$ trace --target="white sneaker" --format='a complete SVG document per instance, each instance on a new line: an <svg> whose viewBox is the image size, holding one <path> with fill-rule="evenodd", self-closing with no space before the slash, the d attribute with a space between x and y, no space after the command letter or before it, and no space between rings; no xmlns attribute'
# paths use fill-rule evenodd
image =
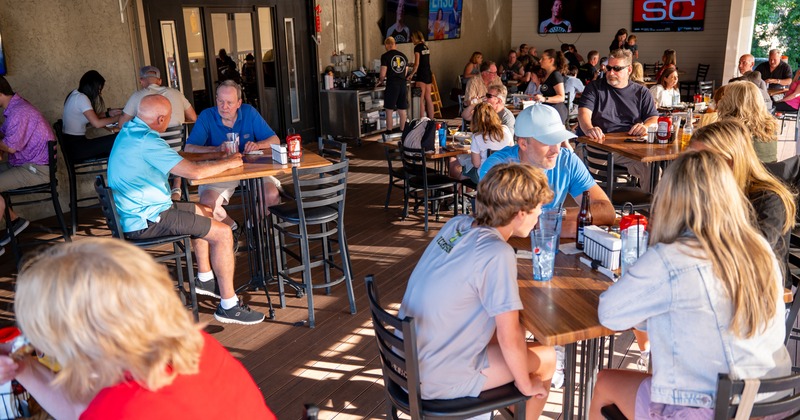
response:
<svg viewBox="0 0 800 420"><path fill-rule="evenodd" d="M637 367L639 371L644 372L648 372L649 370L650 358L650 351L648 350L644 350L646 351L642 351L640 357L637 362Z"/></svg>
<svg viewBox="0 0 800 420"><path fill-rule="evenodd" d="M564 383L565 373L564 375L565 363L565 348L562 346L555 346L556 356L556 368L551 381L551 388L558 389L562 388Z"/></svg>

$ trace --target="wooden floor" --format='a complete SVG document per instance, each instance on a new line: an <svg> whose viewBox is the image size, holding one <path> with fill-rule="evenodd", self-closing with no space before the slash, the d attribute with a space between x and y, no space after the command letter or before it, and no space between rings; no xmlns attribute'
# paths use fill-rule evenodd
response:
<svg viewBox="0 0 800 420"><path fill-rule="evenodd" d="M199 297L201 322L209 323L206 329L246 366L261 389L269 406L282 419L300 419L304 403L314 403L322 407L322 419L386 418L386 411L380 369L369 317L363 281L365 275L374 274L385 306L397 308L404 292L408 277L427 244L448 217L439 222L432 222L429 233L423 232L421 219L413 215L404 221L400 220L402 196L397 189L393 191L389 210L383 210L387 180L382 144L366 140L361 147L352 145L347 149L351 158L350 175L348 179L346 223L358 313L351 316L344 286L333 287L330 297L321 292L315 293L317 328L311 329L301 324L307 317L307 301L288 295L286 309L277 309L277 319L255 326L222 325L214 320L212 314L217 303L215 299ZM0 324L12 324L13 277L16 272L8 252L0 260ZM109 236L98 210L81 211L81 229L75 241L92 235ZM634 367L639 354L629 332L617 340L615 366ZM552 392L545 413L546 418L560 418L562 393L558 390ZM242 296L256 310L266 311L266 300L263 291L249 291ZM247 255L241 252L237 257L236 283L240 285L248 282ZM271 294L273 303L278 304L277 291L273 288Z"/></svg>

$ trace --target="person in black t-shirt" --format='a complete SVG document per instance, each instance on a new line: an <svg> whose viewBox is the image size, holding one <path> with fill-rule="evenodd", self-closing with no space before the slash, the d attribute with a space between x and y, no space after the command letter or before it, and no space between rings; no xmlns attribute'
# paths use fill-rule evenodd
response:
<svg viewBox="0 0 800 420"><path fill-rule="evenodd" d="M561 71L566 71L567 67L567 61L562 52L552 49L548 49L543 52L541 60L541 66L546 72L544 79L540 86L541 94L534 95L534 100L538 102L542 102L555 108L558 112L562 122L566 122L568 111L565 102L564 78Z"/></svg>
<svg viewBox="0 0 800 420"><path fill-rule="evenodd" d="M398 0L396 10L395 9L396 21L387 30L386 36L394 38L396 43L405 43L410 42L410 28L404 24L404 6L405 0Z"/></svg>
<svg viewBox="0 0 800 420"><path fill-rule="evenodd" d="M598 71L596 67L599 61L599 51L593 50L588 53L587 58L587 62L579 66L578 79L585 85L594 80L598 78Z"/></svg>
<svg viewBox="0 0 800 420"><path fill-rule="evenodd" d="M433 103L431 94L432 74L430 64L430 51L424 41L423 34L419 31L414 31L411 36L412 43L414 44L414 67L407 77L409 81L416 75L415 87L421 88L421 96L423 103L423 107L428 118L434 119Z"/></svg>
<svg viewBox="0 0 800 420"><path fill-rule="evenodd" d="M406 83L406 75L408 62L406 56L401 52L396 49L396 40L392 37L387 37L384 43L387 52L381 56L381 66L378 84L386 83L386 88L384 96L384 105L386 116L386 127L387 131L392 131L393 127L393 111L398 110L400 117L400 130L404 130L406 119L406 110L408 106Z"/></svg>
<svg viewBox="0 0 800 420"><path fill-rule="evenodd" d="M792 75L791 68L785 62L781 61L781 51L774 49L769 52L769 61L758 65L755 70L760 72L762 78L768 85L768 89L778 89L791 84Z"/></svg>
<svg viewBox="0 0 800 420"><path fill-rule="evenodd" d="M551 9L551 18L540 22L539 33L565 33L572 32L572 26L570 21L562 19L562 0L554 0Z"/></svg>

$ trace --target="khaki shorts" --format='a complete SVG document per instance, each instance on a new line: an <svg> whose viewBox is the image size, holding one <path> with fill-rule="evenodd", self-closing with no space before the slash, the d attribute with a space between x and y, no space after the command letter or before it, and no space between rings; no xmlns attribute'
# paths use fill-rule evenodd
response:
<svg viewBox="0 0 800 420"><path fill-rule="evenodd" d="M215 192L223 198L222 205L227 205L236 188L240 185L239 181L229 181L231 182L226 182L203 185L198 187L198 192L201 197L205 191L211 191ZM280 191L281 189L281 182L273 176L268 176L263 178L265 182L273 183Z"/></svg>
<svg viewBox="0 0 800 420"><path fill-rule="evenodd" d="M21 166L12 166L7 163L2 163L0 166L0 192L3 192L19 188L42 184L49 183L49 165L25 164Z"/></svg>

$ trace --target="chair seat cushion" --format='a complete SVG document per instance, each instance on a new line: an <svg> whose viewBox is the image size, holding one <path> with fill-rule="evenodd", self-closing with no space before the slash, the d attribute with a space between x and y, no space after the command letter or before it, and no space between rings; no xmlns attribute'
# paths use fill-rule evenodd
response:
<svg viewBox="0 0 800 420"><path fill-rule="evenodd" d="M320 223L338 217L338 209L330 206L321 206L323 207L307 208L305 210L306 223ZM281 219L294 223L299 223L300 221L299 210L295 201L269 207L270 212Z"/></svg>
<svg viewBox="0 0 800 420"><path fill-rule="evenodd" d="M427 180L429 188L446 187L451 186L458 181L447 176L439 174L428 174ZM409 178L409 185L415 188L423 188L424 184L424 179L420 176L413 176Z"/></svg>
<svg viewBox="0 0 800 420"><path fill-rule="evenodd" d="M190 235L172 235L160 237L141 239L126 239L126 241L139 247L145 248L158 245L180 241L190 237Z"/></svg>
<svg viewBox="0 0 800 420"><path fill-rule="evenodd" d="M638 188L630 187L622 187L613 189L610 199L612 203L620 205L627 202L631 202L634 206L647 204L652 201L652 194L644 191Z"/></svg>
<svg viewBox="0 0 800 420"><path fill-rule="evenodd" d="M446 400L422 400L422 414L426 416L437 417L466 418L472 417L498 409L513 405L519 402L527 400L527 397L519 392L512 382L499 387L482 392L478 397L469 397ZM408 410L408 394L393 382L388 390L390 398L401 410Z"/></svg>

